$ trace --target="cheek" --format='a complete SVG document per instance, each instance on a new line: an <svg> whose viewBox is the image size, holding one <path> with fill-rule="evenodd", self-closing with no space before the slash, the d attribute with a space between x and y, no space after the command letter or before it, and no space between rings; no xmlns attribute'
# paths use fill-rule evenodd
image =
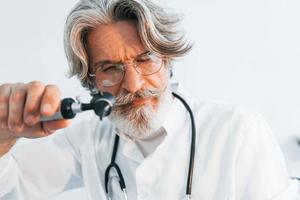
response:
<svg viewBox="0 0 300 200"><path fill-rule="evenodd" d="M167 70L166 69L162 69L162 70L155 74L148 76L145 77L145 85L146 89L148 87L160 89L164 88L168 82L169 78L169 74Z"/></svg>

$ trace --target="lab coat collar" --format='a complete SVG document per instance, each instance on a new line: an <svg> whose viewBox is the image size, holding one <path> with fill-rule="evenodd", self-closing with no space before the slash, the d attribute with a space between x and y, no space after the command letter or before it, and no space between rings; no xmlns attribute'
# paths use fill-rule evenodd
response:
<svg viewBox="0 0 300 200"><path fill-rule="evenodd" d="M121 142L120 149L122 149L121 151L123 155L132 160L138 163L140 163L145 159L142 153L135 142L129 139L127 139L122 141Z"/></svg>
<svg viewBox="0 0 300 200"><path fill-rule="evenodd" d="M186 116L186 114L188 114L186 109L180 100L174 98L174 101L172 103L171 109L170 109L168 114L162 126L166 131L167 135L173 134L177 133L178 128L182 125L181 124L180 122L184 120ZM171 86L172 91L182 97L189 105L193 110L193 103L183 87L178 83L172 83Z"/></svg>

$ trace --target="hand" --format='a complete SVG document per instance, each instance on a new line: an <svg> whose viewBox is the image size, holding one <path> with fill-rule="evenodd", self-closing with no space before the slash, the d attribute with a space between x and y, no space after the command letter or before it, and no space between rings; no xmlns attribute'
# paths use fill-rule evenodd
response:
<svg viewBox="0 0 300 200"><path fill-rule="evenodd" d="M20 137L33 138L43 137L48 135L59 129L66 127L70 124L70 120L61 120L46 122L40 122L40 116L51 116L59 110L60 106L60 91L58 87L54 85L45 85L40 82L35 81L26 84L22 83L0 85L0 140L15 139Z"/></svg>

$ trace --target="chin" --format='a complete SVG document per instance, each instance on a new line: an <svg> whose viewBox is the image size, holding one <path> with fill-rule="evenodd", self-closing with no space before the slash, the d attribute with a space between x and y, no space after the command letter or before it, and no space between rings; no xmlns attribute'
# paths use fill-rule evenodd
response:
<svg viewBox="0 0 300 200"><path fill-rule="evenodd" d="M160 128L162 126L158 122L155 115L156 115L155 110L152 105L142 105L144 106L132 107L128 107L118 110L113 110L110 116L111 121L112 121L117 128L118 129L118 133L125 136L130 138L131 139L140 139L146 137Z"/></svg>
<svg viewBox="0 0 300 200"><path fill-rule="evenodd" d="M120 136L124 136L133 140L137 140L145 138L150 137L156 132L160 129L167 114L172 101L172 97L171 92L165 91L158 99L157 104L146 104L139 106L132 106L130 105L118 107L113 108L111 115L109 117L116 127Z"/></svg>

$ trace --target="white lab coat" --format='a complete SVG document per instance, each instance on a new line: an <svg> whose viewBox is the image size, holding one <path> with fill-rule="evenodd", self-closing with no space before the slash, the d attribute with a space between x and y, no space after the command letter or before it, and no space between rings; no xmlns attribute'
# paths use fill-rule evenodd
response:
<svg viewBox="0 0 300 200"><path fill-rule="evenodd" d="M187 100L195 115L197 134L192 196L194 200L294 200L299 199L296 186L288 177L282 152L273 137L270 128L260 116L231 105L202 102L196 103L174 84L173 89ZM88 199L93 200L99 200L106 199L104 187L104 172L110 161L114 140L115 128L107 118L101 123L96 116L91 121L85 121L63 131L51 137L36 140L29 144L15 148L6 155L0 159L0 200L7 200L40 200L69 189L82 186L86 188ZM175 99L170 112L163 124L167 135L163 141L152 154L145 158L135 143L125 138L121 138L116 160L121 169L126 182L129 199L150 200L177 200L184 199L187 179L191 132L190 123L190 118L185 108L179 101ZM122 199L122 194L116 178L112 173L112 181L113 199Z"/></svg>

